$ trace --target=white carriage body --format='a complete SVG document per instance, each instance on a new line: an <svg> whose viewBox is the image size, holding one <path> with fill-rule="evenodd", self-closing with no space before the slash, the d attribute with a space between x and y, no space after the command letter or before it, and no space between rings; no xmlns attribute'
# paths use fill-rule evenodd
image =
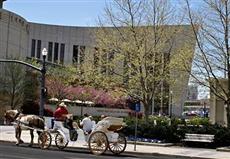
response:
<svg viewBox="0 0 230 159"><path fill-rule="evenodd" d="M97 123L94 130L93 129L94 133L96 131L101 131L105 133L107 137L109 142L116 142L118 140L119 134L114 131L116 131L122 128L125 124L123 121L123 118L111 117L107 117L103 119Z"/></svg>

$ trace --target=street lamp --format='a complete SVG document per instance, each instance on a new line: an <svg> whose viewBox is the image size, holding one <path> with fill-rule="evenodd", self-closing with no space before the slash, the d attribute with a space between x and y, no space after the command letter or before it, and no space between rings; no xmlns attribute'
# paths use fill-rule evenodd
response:
<svg viewBox="0 0 230 159"><path fill-rule="evenodd" d="M172 99L173 91L171 89L170 94L170 119L172 116Z"/></svg>
<svg viewBox="0 0 230 159"><path fill-rule="evenodd" d="M43 48L42 53L43 60L42 61L41 76L41 87L40 102L39 115L42 116L44 115L44 111L45 95L46 91L45 86L45 78L46 70L45 63L47 62L45 62L47 54L47 49L45 48Z"/></svg>

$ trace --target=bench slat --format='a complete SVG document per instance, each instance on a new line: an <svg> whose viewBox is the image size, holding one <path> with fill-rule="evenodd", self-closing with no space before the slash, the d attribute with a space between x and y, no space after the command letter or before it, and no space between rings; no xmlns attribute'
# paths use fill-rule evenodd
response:
<svg viewBox="0 0 230 159"><path fill-rule="evenodd" d="M208 134L191 134L187 133L186 132L185 137L182 141L186 141L197 142L208 142L210 143L214 141L214 135Z"/></svg>

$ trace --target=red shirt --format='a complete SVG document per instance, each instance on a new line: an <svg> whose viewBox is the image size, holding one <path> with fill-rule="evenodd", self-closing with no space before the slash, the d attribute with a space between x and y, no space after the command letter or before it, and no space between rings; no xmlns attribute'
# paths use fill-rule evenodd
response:
<svg viewBox="0 0 230 159"><path fill-rule="evenodd" d="M59 120L63 120L64 119L63 115L68 114L68 112L66 108L64 107L59 107L59 108L55 110L54 114L54 118Z"/></svg>

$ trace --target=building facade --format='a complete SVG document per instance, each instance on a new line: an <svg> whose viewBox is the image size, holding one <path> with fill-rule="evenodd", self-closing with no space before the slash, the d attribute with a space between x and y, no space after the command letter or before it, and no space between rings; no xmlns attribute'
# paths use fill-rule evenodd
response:
<svg viewBox="0 0 230 159"><path fill-rule="evenodd" d="M55 25L41 24L29 22L24 18L14 13L4 9L0 8L0 57L5 59L10 58L18 58L22 59L31 58L42 59L41 52L42 48L47 48L48 52L47 59L51 63L64 65L71 64L74 62L80 63L82 56L88 56L84 54L89 49L94 49L95 47L94 30L98 28L94 27L84 27L62 26ZM184 102L186 100L187 88L189 78L189 74L184 74L176 71L172 73L177 80L174 85L169 88L173 91L172 106L172 114L179 116L182 114ZM178 35L175 44L175 48L186 42L186 37L182 35ZM183 26L183 33L192 32L191 27L187 26ZM195 43L190 45L193 50L194 49Z"/></svg>
<svg viewBox="0 0 230 159"><path fill-rule="evenodd" d="M197 100L198 98L198 86L196 85L188 85L187 100Z"/></svg>

